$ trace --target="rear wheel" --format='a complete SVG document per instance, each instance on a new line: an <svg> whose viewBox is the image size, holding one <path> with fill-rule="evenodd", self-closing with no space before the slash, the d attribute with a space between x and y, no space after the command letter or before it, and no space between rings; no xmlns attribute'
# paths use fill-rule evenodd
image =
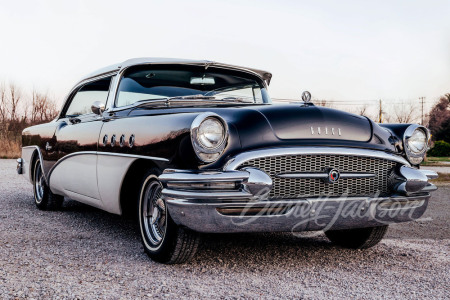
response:
<svg viewBox="0 0 450 300"><path fill-rule="evenodd" d="M142 182L138 208L139 226L144 249L148 256L154 260L162 263L173 264L185 262L194 256L198 246L199 240L199 234L189 229L180 227L173 221L168 212L166 203L161 196L162 186L157 177L160 172L156 169L152 169L144 178Z"/></svg>
<svg viewBox="0 0 450 300"><path fill-rule="evenodd" d="M52 210L59 209L62 205L64 198L63 196L53 194L50 190L45 180L44 175L42 171L41 163L40 159L37 159L34 166L33 181L34 200L36 205L38 209L45 210Z"/></svg>
<svg viewBox="0 0 450 300"><path fill-rule="evenodd" d="M383 226L374 227L351 229L338 230L334 230L326 231L325 233L329 240L334 243L338 245L346 248L359 249L366 249L374 246L378 244L382 239L386 233L388 228L388 224Z"/></svg>

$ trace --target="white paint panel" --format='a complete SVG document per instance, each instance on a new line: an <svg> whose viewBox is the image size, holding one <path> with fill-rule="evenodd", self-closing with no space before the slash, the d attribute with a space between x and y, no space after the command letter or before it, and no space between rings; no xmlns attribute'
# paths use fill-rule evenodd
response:
<svg viewBox="0 0 450 300"><path fill-rule="evenodd" d="M97 207L101 206L100 197L97 184L97 173L96 168L97 158L97 154L84 154L80 155L75 155L62 160L55 168L51 174L50 183L50 187L53 193L64 195L72 199Z"/></svg>
<svg viewBox="0 0 450 300"><path fill-rule="evenodd" d="M97 165L98 175L98 186L101 199L103 203L103 209L111 213L118 214L122 213L120 205L120 190L125 176L130 166L137 158L133 157L116 156L98 155Z"/></svg>
<svg viewBox="0 0 450 300"><path fill-rule="evenodd" d="M103 205L101 201L102 200L92 198L76 193L66 190L66 192L65 196L69 198L88 205L101 209L103 209Z"/></svg>
<svg viewBox="0 0 450 300"><path fill-rule="evenodd" d="M25 147L27 148L22 148L23 169L23 173L22 175L30 181L31 184L33 180L32 177L33 177L30 171L31 171L31 165L30 165L33 153L36 149L37 148L31 147Z"/></svg>

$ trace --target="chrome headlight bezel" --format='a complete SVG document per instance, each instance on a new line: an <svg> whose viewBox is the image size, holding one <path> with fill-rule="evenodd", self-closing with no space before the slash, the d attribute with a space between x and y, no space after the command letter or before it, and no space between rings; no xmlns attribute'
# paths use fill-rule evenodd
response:
<svg viewBox="0 0 450 300"><path fill-rule="evenodd" d="M417 165L421 163L428 149L430 134L427 128L423 126L414 124L409 126L408 126L405 131L403 136L403 140L404 150L407 158L413 165ZM409 140L414 134L417 130L419 130L423 132L425 136L425 144L422 150L418 152L415 152L409 144Z"/></svg>
<svg viewBox="0 0 450 300"><path fill-rule="evenodd" d="M211 112L199 114L193 121L191 127L191 141L195 152L198 158L203 162L207 163L211 163L219 159L225 148L228 140L229 132L227 122L223 118L216 114ZM223 131L222 140L214 147L206 147L200 140L199 134L199 130L203 123L210 119L214 119L212 120L217 121L222 125Z"/></svg>

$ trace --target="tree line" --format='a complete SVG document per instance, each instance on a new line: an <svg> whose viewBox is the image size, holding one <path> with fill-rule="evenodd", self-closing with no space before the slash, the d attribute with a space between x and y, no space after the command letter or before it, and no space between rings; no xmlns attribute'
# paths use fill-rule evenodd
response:
<svg viewBox="0 0 450 300"><path fill-rule="evenodd" d="M21 133L24 128L34 125L51 121L59 114L59 108L55 100L50 97L48 93L42 93L35 89L27 92L14 83L5 84L0 82L0 139L3 141L0 145L0 157L14 157L20 154ZM381 109L381 102L378 112L372 108L367 104L346 106L342 107L330 101L324 100L314 100L315 105L343 109L356 114L364 116L376 121L380 121L380 114L382 122L395 123L418 123L421 119L421 110L418 102L412 101L394 104L387 103ZM424 125L429 127L434 141L444 141L450 144L450 92L440 98L438 102L434 105L429 113L425 114Z"/></svg>
<svg viewBox="0 0 450 300"><path fill-rule="evenodd" d="M27 93L22 90L19 86L13 83L8 84L0 83L0 124L2 131L15 132L20 131L27 126L47 122L54 119L58 113L58 109L55 101L49 97L48 93L42 93L34 89Z"/></svg>
<svg viewBox="0 0 450 300"><path fill-rule="evenodd" d="M58 109L56 103L47 93L42 93L34 89L27 93L15 83L6 84L0 81L0 141L0 158L11 158L20 157L21 149L21 133L26 127L51 121L58 115Z"/></svg>

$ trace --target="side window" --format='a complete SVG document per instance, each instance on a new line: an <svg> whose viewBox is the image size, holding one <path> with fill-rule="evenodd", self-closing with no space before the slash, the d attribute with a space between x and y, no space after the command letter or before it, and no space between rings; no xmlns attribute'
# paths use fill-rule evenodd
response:
<svg viewBox="0 0 450 300"><path fill-rule="evenodd" d="M66 117L73 117L81 115L88 114L92 113L91 108L92 104L96 101L100 101L106 103L107 98L112 77L108 77L97 81L91 82L85 85L80 89L78 91L73 98L65 114Z"/></svg>

